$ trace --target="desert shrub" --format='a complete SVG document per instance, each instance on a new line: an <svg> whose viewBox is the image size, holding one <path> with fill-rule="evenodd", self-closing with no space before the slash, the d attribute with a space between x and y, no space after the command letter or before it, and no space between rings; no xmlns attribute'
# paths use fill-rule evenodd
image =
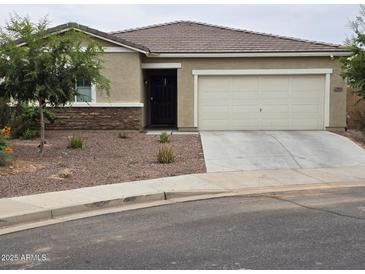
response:
<svg viewBox="0 0 365 274"><path fill-rule="evenodd" d="M159 135L160 143L168 143L170 140L170 135L168 133L164 132L163 132Z"/></svg>
<svg viewBox="0 0 365 274"><path fill-rule="evenodd" d="M75 149L82 149L84 145L84 141L83 141L82 137L74 135L73 136L69 136L68 139L68 148Z"/></svg>
<svg viewBox="0 0 365 274"><path fill-rule="evenodd" d="M0 166L5 166L9 163L10 159L10 156L3 151L0 151Z"/></svg>
<svg viewBox="0 0 365 274"><path fill-rule="evenodd" d="M124 131L118 133L118 137L122 139L127 139L128 137L127 133Z"/></svg>
<svg viewBox="0 0 365 274"><path fill-rule="evenodd" d="M11 159L10 155L11 155L13 151L11 147L9 146L8 145L8 139L11 133L11 132L10 128L6 127L5 127L1 130L0 139L0 166L5 166Z"/></svg>
<svg viewBox="0 0 365 274"><path fill-rule="evenodd" d="M164 145L161 145L158 152L157 157L158 162L162 164L166 164L174 162L175 158L175 154L172 147L171 146L167 144L162 144Z"/></svg>
<svg viewBox="0 0 365 274"><path fill-rule="evenodd" d="M26 129L25 129L20 137L21 139L28 140L34 138L36 136L36 132L33 130L28 128Z"/></svg>
<svg viewBox="0 0 365 274"><path fill-rule="evenodd" d="M40 120L39 108L35 106L27 104L19 104L15 109L10 122L12 129L12 138L18 138L22 137L25 131L33 131L34 134L33 137L36 136L39 129L39 118ZM47 121L51 123L55 122L56 116L51 112L45 109L44 116Z"/></svg>

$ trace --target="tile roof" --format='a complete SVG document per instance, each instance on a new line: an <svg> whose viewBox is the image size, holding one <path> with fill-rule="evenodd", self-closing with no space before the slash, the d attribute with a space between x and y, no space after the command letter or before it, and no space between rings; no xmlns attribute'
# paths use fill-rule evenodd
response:
<svg viewBox="0 0 365 274"><path fill-rule="evenodd" d="M111 35L148 48L153 53L240 53L273 52L324 52L348 51L339 45L327 43L306 40L269 34L231 28L190 21L178 21L173 22L109 33Z"/></svg>
<svg viewBox="0 0 365 274"><path fill-rule="evenodd" d="M69 29L77 29L104 39L120 44L136 49L137 49L143 52L150 53L149 49L144 46L134 42L128 41L120 37L115 36L108 33L97 30L98 29L91 28L87 26L72 22L71 22L60 25L47 29L47 33L54 34L52 33L56 33ZM18 39L14 41L17 44L21 44L25 42L21 39Z"/></svg>

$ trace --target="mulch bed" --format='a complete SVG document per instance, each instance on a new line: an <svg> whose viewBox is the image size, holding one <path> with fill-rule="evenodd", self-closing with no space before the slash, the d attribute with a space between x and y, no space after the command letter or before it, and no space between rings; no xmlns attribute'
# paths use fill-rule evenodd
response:
<svg viewBox="0 0 365 274"><path fill-rule="evenodd" d="M140 133L127 133L128 138L124 139L118 137L118 131L48 131L44 157L39 158L37 146L40 140L11 140L10 145L14 150L12 165L5 167L0 167L0 197L11 197L53 191L57 191L106 184L148 179L186 174L206 172L199 135L172 135L170 143L175 151L176 159L174 163L168 164L161 164L157 162L156 155L159 148L159 136ZM73 134L81 135L86 145L83 149L72 150L67 148L67 137Z"/></svg>
<svg viewBox="0 0 365 274"><path fill-rule="evenodd" d="M350 139L357 144L365 149L365 133L364 131L354 130L348 130L342 133L340 133L340 134Z"/></svg>

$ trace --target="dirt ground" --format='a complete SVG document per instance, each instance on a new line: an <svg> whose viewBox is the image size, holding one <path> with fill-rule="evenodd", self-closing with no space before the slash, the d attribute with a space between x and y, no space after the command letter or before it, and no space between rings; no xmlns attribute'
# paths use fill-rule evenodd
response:
<svg viewBox="0 0 365 274"><path fill-rule="evenodd" d="M206 171L203 157L201 144L199 135L172 135L170 143L176 154L176 162L169 164L161 164L157 162L156 155L160 145L159 136L140 133L127 133L128 138L124 139L118 137L119 131L48 131L44 157L40 158L37 147L40 140L11 140L10 145L14 150L12 164L6 167L0 167L0 197L11 197L53 191L57 191L90 186L139 180L193 173L202 173ZM84 140L85 148L74 150L67 148L67 137L73 134L80 135Z"/></svg>

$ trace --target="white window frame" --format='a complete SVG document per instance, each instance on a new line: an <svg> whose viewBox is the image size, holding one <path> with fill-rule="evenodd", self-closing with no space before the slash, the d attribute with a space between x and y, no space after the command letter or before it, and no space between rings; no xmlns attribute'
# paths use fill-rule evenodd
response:
<svg viewBox="0 0 365 274"><path fill-rule="evenodd" d="M194 96L193 94L194 102L194 127L198 128L198 86L199 76L208 75L325 75L324 106L324 123L323 125L324 129L329 128L330 116L330 86L331 74L333 73L333 69L329 68L314 68L312 69L236 69L232 70L224 69L200 70L191 70L194 77Z"/></svg>
<svg viewBox="0 0 365 274"><path fill-rule="evenodd" d="M91 103L96 103L96 85L93 83L91 83L91 101L89 102L78 102L77 99L77 95L74 96L74 101L69 104L72 104L73 106L78 105L89 105ZM75 85L76 91L77 89L77 82L76 80Z"/></svg>

